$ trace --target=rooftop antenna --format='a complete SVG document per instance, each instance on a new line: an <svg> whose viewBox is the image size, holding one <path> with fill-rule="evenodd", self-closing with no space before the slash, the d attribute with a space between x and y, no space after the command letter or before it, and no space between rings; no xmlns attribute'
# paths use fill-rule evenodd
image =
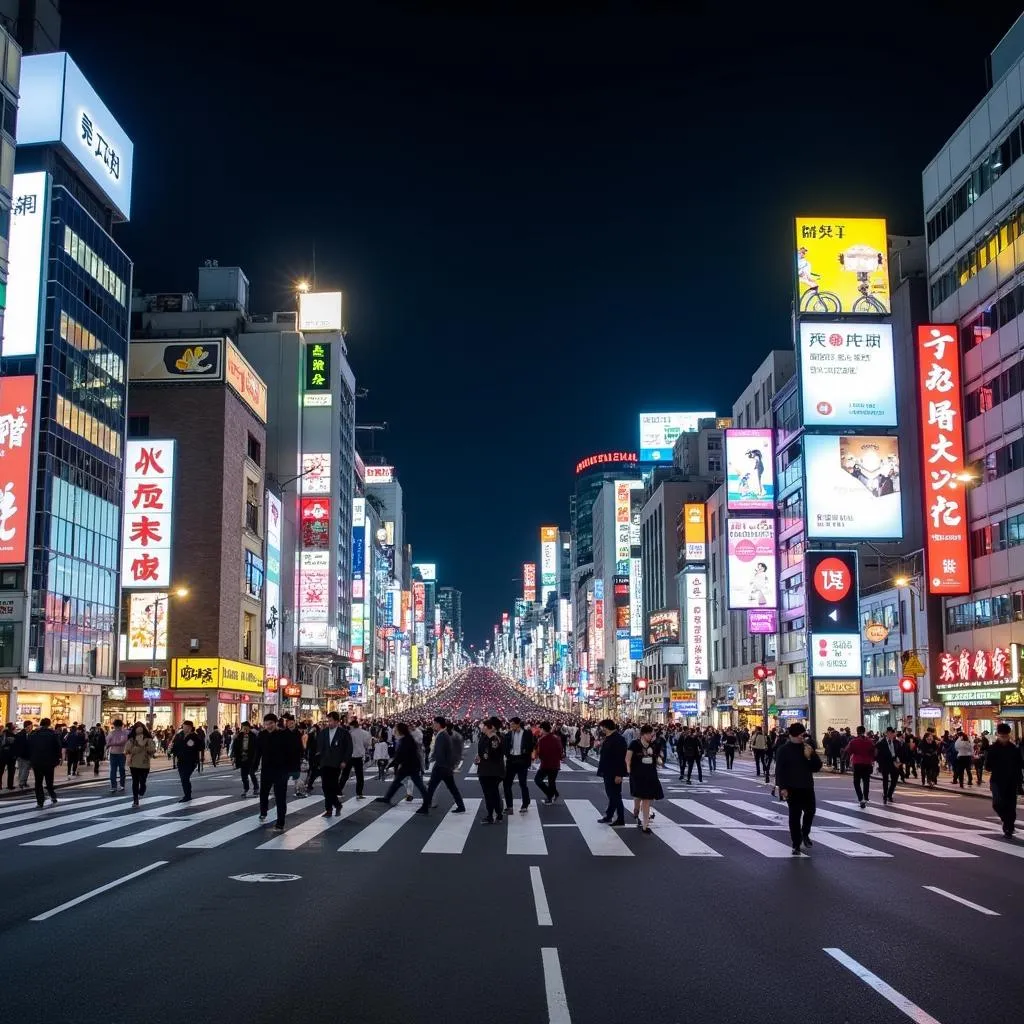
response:
<svg viewBox="0 0 1024 1024"><path fill-rule="evenodd" d="M312 280L313 290L316 291L316 263L315 242L314 240L312 247Z"/></svg>

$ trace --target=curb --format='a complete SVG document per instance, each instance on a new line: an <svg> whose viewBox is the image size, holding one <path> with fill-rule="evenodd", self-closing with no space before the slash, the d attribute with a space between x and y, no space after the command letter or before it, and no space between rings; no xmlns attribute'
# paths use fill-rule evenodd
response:
<svg viewBox="0 0 1024 1024"><path fill-rule="evenodd" d="M65 776L55 776L54 789L58 791L69 789L74 789L84 784L109 781L109 761L103 761L103 771L96 775L91 773L81 774L70 779ZM16 787L12 789L3 788L0 792L0 802L33 794L33 777L30 772L29 788L22 790ZM172 770L170 759L161 758L157 764L151 768L151 774ZM128 774L126 768L126 781Z"/></svg>

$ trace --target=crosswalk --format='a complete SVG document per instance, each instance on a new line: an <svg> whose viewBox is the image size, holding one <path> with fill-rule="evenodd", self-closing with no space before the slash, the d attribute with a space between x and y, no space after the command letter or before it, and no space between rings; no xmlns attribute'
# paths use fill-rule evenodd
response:
<svg viewBox="0 0 1024 1024"><path fill-rule="evenodd" d="M532 804L528 812L508 815L499 827L478 828L483 800L471 792L465 798L466 814L437 806L428 817L414 814L420 803L401 801L385 809L371 801L347 800L339 816L321 818L322 802L312 799L289 802L285 831L275 835L258 819L255 804L225 793L198 796L186 808L167 796L150 797L141 810L132 810L128 798L81 798L38 810L33 802L17 802L0 808L0 840L32 848L91 846L101 849L137 849L164 843L185 851L209 851L247 840L251 848L273 854L309 850L363 857L393 850L437 856L471 854L528 857L583 855L606 858L639 858L660 847L679 857L716 859L753 855L775 860L792 856L784 807L760 793L697 791L658 802L651 837L639 837L634 828L614 829L598 821L604 802L582 786L583 797L566 798L551 806ZM860 807L855 801L819 798L814 830L815 856L856 860L882 860L905 854L922 859L972 860L985 855L1024 857L1024 844L1005 841L994 822L944 810L936 806Z"/></svg>

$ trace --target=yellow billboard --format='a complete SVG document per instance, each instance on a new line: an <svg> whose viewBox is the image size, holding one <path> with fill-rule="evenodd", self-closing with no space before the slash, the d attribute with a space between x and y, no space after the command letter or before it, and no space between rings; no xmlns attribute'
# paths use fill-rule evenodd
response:
<svg viewBox="0 0 1024 1024"><path fill-rule="evenodd" d="M891 313L886 223L882 218L797 217L795 222L797 295L799 312L815 314L853 313L875 316Z"/></svg>
<svg viewBox="0 0 1024 1024"><path fill-rule="evenodd" d="M172 660L170 682L171 688L186 689L220 689L262 694L265 670L260 666L218 658L179 658Z"/></svg>

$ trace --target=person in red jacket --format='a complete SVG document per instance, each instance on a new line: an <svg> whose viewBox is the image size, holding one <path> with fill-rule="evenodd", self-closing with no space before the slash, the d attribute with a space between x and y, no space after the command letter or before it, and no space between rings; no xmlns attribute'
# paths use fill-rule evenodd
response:
<svg viewBox="0 0 1024 1024"><path fill-rule="evenodd" d="M556 785L556 781L562 759L563 749L561 739L552 732L552 724L548 721L544 721L540 724L541 734L537 743L535 755L538 759L539 765L534 781L545 797L545 804L555 803L559 796Z"/></svg>
<svg viewBox="0 0 1024 1024"><path fill-rule="evenodd" d="M866 806L869 796L870 781L875 757L875 745L866 735L865 726L861 725L856 728L856 736L850 740L845 749L844 753L851 763L853 774L853 780L856 796L862 808Z"/></svg>

